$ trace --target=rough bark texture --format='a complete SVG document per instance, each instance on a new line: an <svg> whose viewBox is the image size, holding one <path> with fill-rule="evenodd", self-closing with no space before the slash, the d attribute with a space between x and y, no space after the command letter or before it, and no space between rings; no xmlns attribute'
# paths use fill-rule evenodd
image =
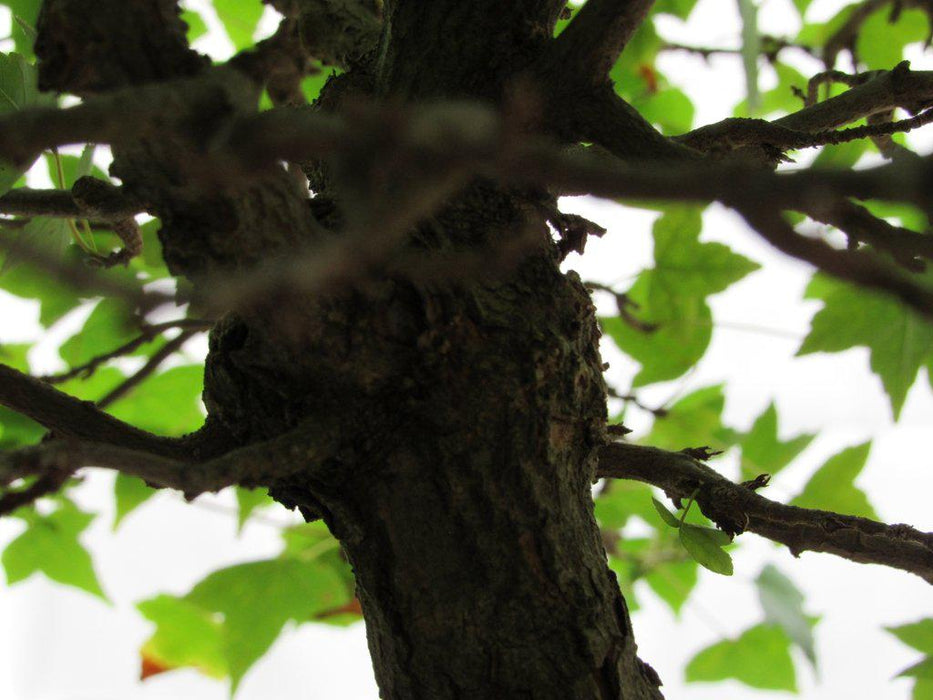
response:
<svg viewBox="0 0 933 700"><path fill-rule="evenodd" d="M388 275L315 297L283 294L223 319L212 332L204 395L211 419L234 444L255 444L310 422L338 448L324 471L319 466L267 485L280 502L326 520L355 568L378 683L385 698L659 698L656 674L638 660L629 616L600 541L590 494L596 451L604 441L605 394L593 306L578 279L561 273L539 194L513 191L476 181L411 235L407 251L485 249L519 239L532 241L531 251L486 280L421 281ZM206 147L204 137L248 101L233 81L220 81L215 92L193 103L201 122L180 103L181 137L154 137L114 146L115 168L129 193L151 203L164 224L160 235L171 271L198 284L220 271L247 267L268 256L283 255L326 234L313 215L353 202L344 181L317 170L318 200L308 204L282 169L211 190L194 174L191 155ZM501 101L512 77L536 60L563 3L546 0L454 2L388 1L375 74L349 75L329 88L332 108L364 87L395 99L467 97ZM106 21L111 7L148 27L145 32L171 37L178 32L170 3L155 0L99 1L92 12L75 0L48 3L38 45L44 85L81 94L192 72L202 62L176 47L163 54L160 41L140 42L131 53L98 55L71 27ZM69 68L105 61L119 64L107 70Z"/></svg>

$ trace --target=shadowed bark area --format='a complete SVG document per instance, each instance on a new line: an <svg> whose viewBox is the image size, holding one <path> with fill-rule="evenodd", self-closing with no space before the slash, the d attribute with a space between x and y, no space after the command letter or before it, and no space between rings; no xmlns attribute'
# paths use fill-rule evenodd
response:
<svg viewBox="0 0 933 700"><path fill-rule="evenodd" d="M311 517L324 517L354 566L377 679L384 698L658 698L657 675L638 660L628 613L600 541L590 492L597 448L605 442L605 393L593 306L578 278L561 273L541 202L542 196L475 182L405 240L402 249L416 255L432 250L479 251L526 240L525 252L493 276L444 280L376 273L357 285L312 296L286 293L263 299L218 323L212 333L205 378L205 400L211 419L236 444L250 444L315 424L331 456L324 467L301 464L314 450L286 453L296 464L288 476L266 484L277 499ZM249 100L249 90L229 79L216 85L217 94L179 104L179 138L147 138L114 146L115 168L129 192L150 203L164 222L160 237L172 271L198 284L212 274L298 249L322 233L311 211L330 201L345 209L333 218L346 220L356 203L345 167L336 181L318 177L318 203L309 207L283 169L209 188L195 167L205 138ZM353 97L355 85L371 85L392 99L458 96L500 101L514 73L538 59L562 5L549 0L510 2L388 2L376 74L343 79L340 100ZM46 66L96 60L97 54L68 41L69 25L96 20L122 3L103 0L90 16L76 10L82 3L53 0L41 26L46 36L64 37L40 53L45 84L80 93L86 83ZM153 32L175 32L175 17L163 13L165 2L139 0L131 4ZM142 56L116 54L127 65L116 73L142 83L162 74L132 67L160 60L141 46ZM95 90L107 88L103 78L91 82ZM379 239L378 222L367 235Z"/></svg>

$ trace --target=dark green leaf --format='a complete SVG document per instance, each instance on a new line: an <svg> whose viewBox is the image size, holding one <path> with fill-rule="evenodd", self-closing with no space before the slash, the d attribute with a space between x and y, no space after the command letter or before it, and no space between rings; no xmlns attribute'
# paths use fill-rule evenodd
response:
<svg viewBox="0 0 933 700"><path fill-rule="evenodd" d="M666 524L673 528L679 528L681 524L680 520L672 513L668 510L666 506L653 497L652 498L652 502L656 510Z"/></svg>
<svg viewBox="0 0 933 700"><path fill-rule="evenodd" d="M890 400L895 419L899 416L908 392L916 379L919 368L933 356L933 324L890 296L857 288L816 274L808 287L805 297L824 301L824 306L813 318L811 330L798 351L799 355L817 352L840 352L856 346L866 346L870 352L872 371L880 377Z"/></svg>
<svg viewBox="0 0 933 700"><path fill-rule="evenodd" d="M718 530L683 523L680 528L680 540L686 550L699 564L716 573L729 576L733 575L733 566L731 557L722 547L730 542L728 536Z"/></svg>
<svg viewBox="0 0 933 700"><path fill-rule="evenodd" d="M869 454L871 443L867 442L860 445L845 449L828 460L820 467L805 486L802 493L790 503L795 506L833 511L842 514L878 519L864 492L854 485L854 480L862 470Z"/></svg>
<svg viewBox="0 0 933 700"><path fill-rule="evenodd" d="M799 646L814 667L816 663L815 643L810 621L803 611L804 597L790 580L772 565L767 565L756 580L760 602L764 611L766 620L781 627L792 641Z"/></svg>
<svg viewBox="0 0 933 700"><path fill-rule="evenodd" d="M53 581L89 592L106 600L95 573L90 555L78 541L78 537L95 517L80 510L68 501L63 501L56 511L47 516L36 516L29 524L27 530L9 544L3 552L1 560L6 573L8 583L12 585L29 577L36 572L41 572Z"/></svg>
<svg viewBox="0 0 933 700"><path fill-rule="evenodd" d="M742 449L741 472L743 480L753 479L761 473L775 474L786 466L809 445L816 435L810 434L803 434L782 442L778 437L778 418L776 406L772 402L768 407L756 420L750 431L741 438L740 445Z"/></svg>
<svg viewBox="0 0 933 700"><path fill-rule="evenodd" d="M685 670L686 680L690 682L699 681L720 681L732 678L756 689L796 691L796 675L789 649L791 641L779 626L760 624L749 629L736 639L724 640L701 651L689 662Z"/></svg>

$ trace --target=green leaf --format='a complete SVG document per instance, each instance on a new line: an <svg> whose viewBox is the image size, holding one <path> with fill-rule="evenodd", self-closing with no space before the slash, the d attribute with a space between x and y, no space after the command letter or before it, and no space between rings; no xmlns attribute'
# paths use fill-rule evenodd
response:
<svg viewBox="0 0 933 700"><path fill-rule="evenodd" d="M778 437L778 418L776 406L772 402L765 411L757 418L750 431L742 437L739 443L742 449L741 468L742 480L752 479L762 473L776 474L790 463L811 443L815 435L811 434L802 434L782 442Z"/></svg>
<svg viewBox="0 0 933 700"><path fill-rule="evenodd" d="M699 389L683 397L668 409L664 417L656 419L649 434L641 442L664 449L677 451L687 447L696 447L707 445L715 449L723 449L731 445L731 437L722 424L721 417L724 406L723 384Z"/></svg>
<svg viewBox="0 0 933 700"><path fill-rule="evenodd" d="M933 680L933 656L927 656L919 662L905 669L898 674L899 677L912 677L927 680Z"/></svg>
<svg viewBox="0 0 933 700"><path fill-rule="evenodd" d="M59 351L60 356L72 367L85 364L97 357L109 353L139 336L139 331L128 322L132 317L132 310L124 303L115 299L104 299L98 303L80 331L62 344Z"/></svg>
<svg viewBox="0 0 933 700"><path fill-rule="evenodd" d="M249 489L236 487L235 490L238 506L238 532L241 532L253 511L259 508L271 505L275 503L266 490L262 489Z"/></svg>
<svg viewBox="0 0 933 700"><path fill-rule="evenodd" d="M156 625L156 631L142 648L143 655L158 661L161 665L170 668L190 666L196 668L208 676L221 678L227 675L227 665L223 652L223 626L219 617L184 599L166 595L161 595L136 605L144 617Z"/></svg>
<svg viewBox="0 0 933 700"><path fill-rule="evenodd" d="M712 317L705 297L722 291L758 267L755 263L733 252L723 244L698 242L702 226L701 210L695 207L673 207L658 219L653 228L655 268L643 271L628 293L629 298L639 306L638 315L641 320L656 326L656 330L648 332L635 328L619 319L604 319L603 328L621 349L643 366L633 382L636 386L677 378L697 363L707 348L712 334Z"/></svg>
<svg viewBox="0 0 933 700"><path fill-rule="evenodd" d="M13 16L19 18L20 22L14 21L11 27L11 37L14 41L16 51L28 57L33 57L33 45L35 37L34 32L42 0L4 0L2 4L8 6Z"/></svg>
<svg viewBox="0 0 933 700"><path fill-rule="evenodd" d="M240 50L253 45L253 37L264 11L263 5L257 0L214 0L214 7L230 38L236 49Z"/></svg>
<svg viewBox="0 0 933 700"><path fill-rule="evenodd" d="M698 563L692 559L682 561L666 562L650 569L644 579L654 593L667 604L677 616L698 582Z"/></svg>
<svg viewBox="0 0 933 700"><path fill-rule="evenodd" d="M188 27L186 37L188 42L192 43L201 37L208 33L208 28L205 22L199 13L189 9L185 9L181 14L180 18L185 22Z"/></svg>
<svg viewBox="0 0 933 700"><path fill-rule="evenodd" d="M36 444L42 438L46 431L44 427L20 414L4 407L0 407L0 445L0 449L9 450Z"/></svg>
<svg viewBox="0 0 933 700"><path fill-rule="evenodd" d="M57 386L58 389L64 392L82 400L96 402L111 391L125 379L125 375L118 369L114 367L104 367L99 369L89 377L82 377L74 378Z"/></svg>
<svg viewBox="0 0 933 700"><path fill-rule="evenodd" d="M37 86L37 75L35 66L28 62L24 56L18 53L6 54L0 53L0 115L38 106L55 104L54 96L39 94ZM26 163L19 167L7 162L0 162L0 194L7 192L25 171L31 167L31 163ZM14 37L19 28L14 26Z"/></svg>
<svg viewBox="0 0 933 700"><path fill-rule="evenodd" d="M203 384L203 364L175 367L144 381L129 394L114 403L110 410L113 415L142 429L162 435L179 436L197 429L203 424L204 418L200 401Z"/></svg>
<svg viewBox="0 0 933 700"><path fill-rule="evenodd" d="M215 571L196 586L184 599L204 610L223 615L223 649L234 691L249 668L267 651L288 621L302 622L312 619L316 614L346 604L350 598L340 578L332 568L318 561L304 561L289 558L251 562Z"/></svg>
<svg viewBox="0 0 933 700"><path fill-rule="evenodd" d="M5 275L29 260L33 250L37 250L54 256L65 252L71 239L71 233L67 219L43 217L33 217L16 234L14 239L8 249L6 257L0 270L0 276Z"/></svg>
<svg viewBox="0 0 933 700"><path fill-rule="evenodd" d="M866 140L855 140L845 143L828 145L823 147L813 163L813 168L827 168L848 169L852 168L869 149L870 141Z"/></svg>
<svg viewBox="0 0 933 700"><path fill-rule="evenodd" d="M117 529L127 515L155 495L156 489L149 486L141 479L118 472L114 485L115 513L113 524L113 530Z"/></svg>
<svg viewBox="0 0 933 700"><path fill-rule="evenodd" d="M688 19L689 16L696 4L697 0L659 0L654 7L654 12L670 14L684 20Z"/></svg>
<svg viewBox="0 0 933 700"><path fill-rule="evenodd" d="M915 682L911 698L914 700L933 700L933 681L920 678Z"/></svg>
<svg viewBox="0 0 933 700"><path fill-rule="evenodd" d="M772 66L777 75L777 84L773 89L766 91L760 95L760 106L756 113L751 110L747 99L740 102L734 110L734 115L740 117L748 117L757 115L787 114L799 110L803 105L802 101L794 93L793 87L805 90L808 82L808 78L791 66L778 62Z"/></svg>
<svg viewBox="0 0 933 700"><path fill-rule="evenodd" d="M919 651L928 655L933 655L933 618L926 618L916 622L894 627L888 627L886 630L897 637L901 642Z"/></svg>
<svg viewBox="0 0 933 700"><path fill-rule="evenodd" d="M631 104L645 119L657 127L665 134L670 135L683 134L692 129L695 110L692 102L687 95L677 88L668 86L664 77L657 73L656 79L659 87L655 90L646 90L632 97Z"/></svg>
<svg viewBox="0 0 933 700"><path fill-rule="evenodd" d="M40 306L39 322L47 328L68 312L80 304L81 299L67 284L58 281L44 272L28 264L17 264L8 268L8 261L12 264L7 253L3 265L4 271L0 276L0 288L9 293L22 298L39 300ZM77 263L79 257L66 251L64 263ZM55 246L56 242L52 241L48 245Z"/></svg>
<svg viewBox="0 0 933 700"><path fill-rule="evenodd" d="M863 205L874 215L882 218L893 219L902 226L917 232L927 231L931 223L927 213L917 206L901 203L875 200L863 201Z"/></svg>
<svg viewBox="0 0 933 700"><path fill-rule="evenodd" d="M684 672L687 682L706 681L711 682L734 679L756 689L796 691L796 677L793 662L789 652L790 640L781 628L775 625L761 624L749 629L736 639L723 640L701 651L691 659Z"/></svg>
<svg viewBox="0 0 933 700"><path fill-rule="evenodd" d="M30 373L29 364L27 354L32 347L32 344L23 343L19 344L8 343L0 344L0 363L24 373Z"/></svg>
<svg viewBox="0 0 933 700"><path fill-rule="evenodd" d="M64 154L59 154L58 158L61 160L62 170L64 178L64 189L70 189L78 178L89 175L107 182L110 182L109 176L91 161L95 148L92 144L85 147L81 157ZM57 186L59 181L57 165L54 154L46 153L45 158L50 178Z"/></svg>
<svg viewBox="0 0 933 700"><path fill-rule="evenodd" d="M808 8L812 2L812 0L793 0L795 6L800 14L801 18L805 18L804 17Z"/></svg>
<svg viewBox="0 0 933 700"><path fill-rule="evenodd" d="M167 268L162 255L162 246L158 236L158 232L162 223L156 218L141 225L140 230L143 242L142 254L134 258L130 263L131 268L138 270L150 279L159 279L169 276Z"/></svg>
<svg viewBox="0 0 933 700"><path fill-rule="evenodd" d="M78 588L107 600L100 586L89 554L79 542L78 537L94 519L93 515L83 512L68 501L63 501L56 511L47 516L37 516L31 520L27 529L7 546L0 559L6 572L8 584L13 585L40 571L55 582Z"/></svg>
<svg viewBox="0 0 933 700"><path fill-rule="evenodd" d="M602 528L609 529L620 529L624 527L632 515L636 516L652 526L659 525L656 513L650 504L652 496L652 488L644 484L626 480L618 480L610 482L608 489L604 489L596 500L595 509L595 514Z"/></svg>
<svg viewBox="0 0 933 700"><path fill-rule="evenodd" d="M801 494L791 501L792 505L801 507L833 511L842 514L878 519L864 492L854 485L854 481L865 465L871 446L871 441L845 449L828 460L818 469L805 486Z"/></svg>
<svg viewBox="0 0 933 700"><path fill-rule="evenodd" d="M730 542L730 538L719 530L682 523L680 530L680 540L686 550L699 564L716 573L729 576L733 575L733 565L731 557L722 547Z"/></svg>
<svg viewBox="0 0 933 700"><path fill-rule="evenodd" d="M656 510L666 524L673 528L679 528L681 524L680 520L672 513L668 510L666 506L656 499L657 498L652 497L652 502Z"/></svg>
<svg viewBox="0 0 933 700"><path fill-rule="evenodd" d="M634 560L624 559L610 554L608 558L609 566L610 570L615 574L617 582L625 600L626 605L630 612L637 611L640 607L634 584L638 577L638 564Z"/></svg>
<svg viewBox="0 0 933 700"><path fill-rule="evenodd" d="M767 621L780 626L792 641L799 646L813 666L816 666L815 644L811 624L802 607L804 597L790 580L772 565L766 565L756 580L759 598Z"/></svg>
<svg viewBox="0 0 933 700"><path fill-rule="evenodd" d="M904 9L899 14L897 22L893 23L889 21L891 14L890 8L884 7L867 18L856 38L856 53L859 59L872 68L883 69L890 69L902 60L904 49L908 44L925 41L930 32L930 25L926 12L919 9Z"/></svg>
<svg viewBox="0 0 933 700"><path fill-rule="evenodd" d="M933 324L890 296L861 289L816 274L807 289L806 298L823 300L825 306L813 317L811 330L798 351L798 355L820 352L839 352L862 345L870 350L870 369L880 377L890 400L895 421L899 416L909 390L916 379L920 367L933 357Z"/></svg>

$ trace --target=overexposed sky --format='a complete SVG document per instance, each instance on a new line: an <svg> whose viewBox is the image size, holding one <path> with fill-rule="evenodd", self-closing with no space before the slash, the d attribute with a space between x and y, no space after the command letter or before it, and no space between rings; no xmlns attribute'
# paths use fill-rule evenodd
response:
<svg viewBox="0 0 933 700"><path fill-rule="evenodd" d="M765 492L770 498L791 499L824 458L871 436L875 442L869 462L859 481L882 518L933 531L933 464L928 445L933 416L933 396L923 375L908 397L900 423L892 424L888 402L862 348L839 354L793 357L819 304L801 301L810 270L770 249L729 212L711 206L702 239L723 241L764 267L711 301L716 322L711 349L687 379L647 388L640 393L650 405L719 381L727 384L726 423L746 429L772 399L778 404L782 436L819 431L821 437ZM134 610L134 603L161 592L184 593L205 574L221 566L273 555L280 549L276 525L295 519L283 509L251 523L238 538L231 497L225 494L187 505L176 495L163 493L131 515L116 534L112 534L111 474L94 473L80 489L80 503L102 514L84 536L112 605L36 577L9 589L0 587L0 698L15 700L221 700L228 697L227 685L184 669L138 683L138 650L152 629ZM909 681L890 679L918 656L879 629L933 615L930 587L916 577L880 567L859 566L828 555L805 554L796 561L786 551L752 535L744 535L731 579L702 571L700 584L678 619L642 584L637 586L642 609L633 616L642 656L660 672L668 698L699 700L718 696L739 700L787 695L754 691L738 684L683 685L680 673L687 660L701 648L759 622L761 615L753 582L765 562L774 561L807 595L806 612L823 617L816 629L819 677L799 662L798 679L804 698L908 698ZM244 679L237 700L264 700L270 697L376 699L362 623L343 630L311 624L285 634ZM590 240L585 257L572 256L565 265L586 279L626 285L640 269L651 265L651 213L587 198L565 201L565 209L582 213L610 229L602 239ZM658 67L695 101L698 125L726 118L745 91L739 58L715 57L708 62L679 52L663 56ZM692 44L737 46L739 30L735 2L701 0L687 27L667 20L660 27L666 37ZM0 293L4 321L0 343L32 338L40 334L31 305ZM797 27L790 0L764 0L760 24L766 33L792 35ZM70 334L88 312L79 310L65 319L45 338L31 359L42 372L54 367L56 343ZM638 368L608 344L603 345L611 382L625 390ZM232 48L217 33L198 46L223 58ZM824 18L842 2L815 0L811 16ZM0 546L18 534L18 523L0 520ZM734 455L713 463L726 474L735 475ZM914 68L933 68L931 57L916 53ZM933 150L930 136L919 135L925 153ZM263 25L268 32L276 24L270 9ZM819 69L800 58L804 73ZM764 68L761 87L768 88L769 70ZM631 428L646 428L632 413ZM208 26L219 26L208 9Z"/></svg>

